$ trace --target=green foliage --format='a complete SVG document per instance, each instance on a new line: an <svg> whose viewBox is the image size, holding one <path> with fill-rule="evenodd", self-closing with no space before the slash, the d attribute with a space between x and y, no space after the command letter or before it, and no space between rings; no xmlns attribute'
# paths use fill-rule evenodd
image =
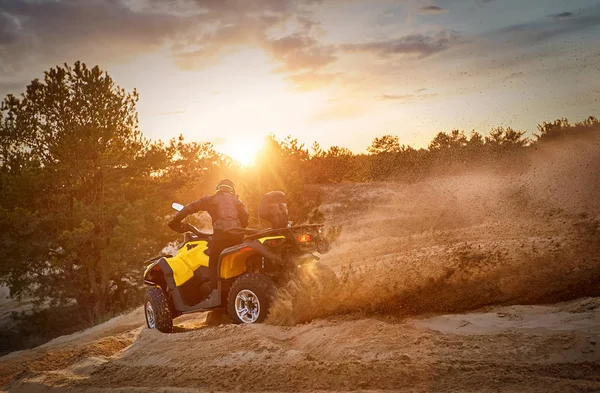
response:
<svg viewBox="0 0 600 393"><path fill-rule="evenodd" d="M306 161L306 154L303 155L302 165L305 183L321 184L346 182L389 181L415 182L433 174L452 173L462 169L482 167L482 165L491 166L499 170L507 170L515 165L506 165L507 163L525 159L524 153L536 144L575 135L583 135L600 130L600 121L594 117L590 117L584 121L571 125L565 118L538 126L540 133L535 135L535 140L526 137L525 131L501 127L494 128L485 136L473 130L468 136L464 131L458 130L438 133L429 144L427 149L417 149L401 144L398 136L388 135L375 138L367 150L369 154L354 154L346 148L334 146L325 151L316 141L312 146L310 157Z"/></svg>
<svg viewBox="0 0 600 393"><path fill-rule="evenodd" d="M322 221L323 217L318 208L320 201L320 196L316 195L311 198L306 197L304 187L306 180L306 169L310 156L308 150L296 139L288 137L281 141L277 140L274 135L269 135L265 140L263 147L259 152L254 166L241 174L241 193L242 198L249 208L251 215L251 225L257 226L260 221L258 217L258 205L262 196L267 192L274 190L280 190L285 192L288 198L288 205L290 212L290 218L296 223Z"/></svg>
<svg viewBox="0 0 600 393"><path fill-rule="evenodd" d="M526 146L529 142L528 138L524 138L525 132L523 131L517 131L509 127L505 129L503 127L493 128L489 136L485 137L485 142L487 146L493 149L516 148L522 147Z"/></svg>
<svg viewBox="0 0 600 393"><path fill-rule="evenodd" d="M379 138L375 138L372 143L367 149L369 153L373 154L390 153L396 153L401 150L398 136L386 135Z"/></svg>
<svg viewBox="0 0 600 393"><path fill-rule="evenodd" d="M170 179L171 189L176 191L170 196L175 200L188 202L197 199L199 195L203 195L214 192L215 187L219 180L229 177L236 177L239 169L235 167L231 159L215 151L211 143L184 142L184 136L179 136L178 140L172 139L168 148L172 160L166 164L163 170L164 176Z"/></svg>
<svg viewBox="0 0 600 393"><path fill-rule="evenodd" d="M46 72L43 80L34 80L20 98L9 96L3 101L0 134L2 148L2 193L0 201L0 224L9 229L0 236L5 257L0 262L0 276L10 288L12 296L27 295L59 305L74 300L86 313L91 322L105 313L129 306L134 299L141 266L139 262L157 251L168 236L163 224L169 198L162 191L166 178L156 173L169 161L168 150L143 138L138 128L136 105L138 97L136 92L128 93L114 84L111 78L97 67L90 69L84 64L78 62L73 66L56 67Z"/></svg>
<svg viewBox="0 0 600 393"><path fill-rule="evenodd" d="M458 130L438 133L429 144L427 149L416 150L400 144L398 137L388 135L375 139L367 150L371 153L364 164L370 168L366 180L392 180L409 182L419 180L434 173L439 174L456 172L459 168L475 168L484 165L494 165L499 169L512 167L505 165L507 160L523 159L528 148L537 144L571 135L582 135L600 130L600 121L594 117L589 118L572 126L565 118L537 126L540 133L535 135L537 139L533 141L525 136L525 132L509 128L499 127L492 129L488 135L484 136L474 130L469 136L464 131ZM362 181L354 176L353 181Z"/></svg>
<svg viewBox="0 0 600 393"><path fill-rule="evenodd" d="M540 125L537 126L539 134L534 134L538 142L545 142L547 141L561 139L567 136L580 134L584 134L591 131L596 131L600 130L600 120L593 116L591 116L582 122L578 122L572 126L566 118L558 119L553 122L544 122Z"/></svg>
<svg viewBox="0 0 600 393"><path fill-rule="evenodd" d="M468 145L469 140L463 131L457 130L453 130L449 133L440 132L436 135L429 145L429 150L433 152L457 152Z"/></svg>

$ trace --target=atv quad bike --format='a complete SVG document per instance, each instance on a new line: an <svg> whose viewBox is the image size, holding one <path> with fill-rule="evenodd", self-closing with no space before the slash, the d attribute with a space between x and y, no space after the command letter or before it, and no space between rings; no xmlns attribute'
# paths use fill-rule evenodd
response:
<svg viewBox="0 0 600 393"><path fill-rule="evenodd" d="M218 272L217 288L210 293L206 276L209 260L209 249L212 234L201 231L189 224L184 224L187 232L175 256L160 256L151 260L144 273L144 283L151 286L146 293L144 304L147 326L163 332L171 332L173 328L173 319L180 315L225 307L235 324L261 323L266 317L277 287L283 285L296 275L308 272L322 282L337 282L336 274L326 266L318 262L319 258L313 252L324 253L329 252L329 245L323 235L322 224L300 225L290 225L282 228L261 230L234 228L229 232L245 235L241 244L226 249L221 253L216 271ZM180 210L182 205L173 203L173 209Z"/></svg>

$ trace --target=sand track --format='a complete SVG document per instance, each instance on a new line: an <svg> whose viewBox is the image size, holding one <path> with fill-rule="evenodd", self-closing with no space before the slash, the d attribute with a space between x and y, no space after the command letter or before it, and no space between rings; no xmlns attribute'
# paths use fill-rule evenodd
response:
<svg viewBox="0 0 600 393"><path fill-rule="evenodd" d="M291 327L263 325L210 327L203 324L203 314L179 323L184 332L167 335L144 328L98 339L90 343L84 339L68 344L73 357L64 356L63 344L28 351L29 370L7 389L12 392L41 391L106 391L114 389L130 392L157 387L161 392L187 388L196 391L335 391L358 390L435 391L600 391L600 299L589 298L554 306L505 307L478 313L444 315L426 318L362 317L358 315L348 315ZM4 365L26 360L13 355Z"/></svg>

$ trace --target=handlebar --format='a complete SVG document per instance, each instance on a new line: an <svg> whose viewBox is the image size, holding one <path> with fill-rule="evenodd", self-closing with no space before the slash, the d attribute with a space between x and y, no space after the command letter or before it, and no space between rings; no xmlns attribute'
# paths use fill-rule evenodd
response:
<svg viewBox="0 0 600 393"><path fill-rule="evenodd" d="M210 235L210 233L206 233L201 231L194 226L194 225L187 223L182 223L182 227L185 233L186 232L191 232L198 237L202 237L205 236Z"/></svg>

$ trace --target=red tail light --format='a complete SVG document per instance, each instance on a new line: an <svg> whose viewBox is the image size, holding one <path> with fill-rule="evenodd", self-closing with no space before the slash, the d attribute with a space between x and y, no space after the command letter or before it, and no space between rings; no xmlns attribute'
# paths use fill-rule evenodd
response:
<svg viewBox="0 0 600 393"><path fill-rule="evenodd" d="M311 237L310 234L305 234L298 236L298 241L301 243L306 243L311 241Z"/></svg>

